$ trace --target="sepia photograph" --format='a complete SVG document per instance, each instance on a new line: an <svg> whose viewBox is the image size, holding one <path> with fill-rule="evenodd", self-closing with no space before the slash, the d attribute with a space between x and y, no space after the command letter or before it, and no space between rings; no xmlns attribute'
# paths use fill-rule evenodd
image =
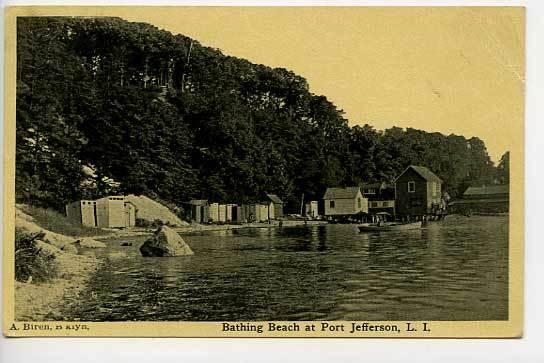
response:
<svg viewBox="0 0 544 363"><path fill-rule="evenodd" d="M7 179L4 212L4 333L8 335L235 336L348 336L353 337L520 336L522 327L524 164L524 9L520 7L274 7L116 7L19 7L7 9L6 28L5 174Z"/></svg>

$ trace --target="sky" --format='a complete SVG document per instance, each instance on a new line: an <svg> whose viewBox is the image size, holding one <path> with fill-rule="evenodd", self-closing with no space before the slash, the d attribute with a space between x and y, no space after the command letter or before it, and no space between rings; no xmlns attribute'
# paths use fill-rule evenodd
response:
<svg viewBox="0 0 544 363"><path fill-rule="evenodd" d="M220 49L225 54L247 59L252 62L289 69L308 80L311 92L324 95L343 111L351 126L369 124L380 130L394 126L415 128L427 131L478 137L484 141L492 160L497 163L503 153L513 147L514 138L523 122L524 92L524 12L522 8L462 8L393 8L353 8L307 7L285 8L253 7L188 7L163 9L133 8L121 16L130 21L148 22L160 28L194 38L204 45Z"/></svg>

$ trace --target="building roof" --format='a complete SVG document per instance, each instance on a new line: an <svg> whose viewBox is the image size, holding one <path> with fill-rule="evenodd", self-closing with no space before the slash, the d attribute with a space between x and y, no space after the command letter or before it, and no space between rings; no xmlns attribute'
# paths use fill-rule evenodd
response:
<svg viewBox="0 0 544 363"><path fill-rule="evenodd" d="M207 205L208 203L208 201L206 200L201 200L203 199L200 200L194 199L189 201L189 204L194 205L202 206L203 205Z"/></svg>
<svg viewBox="0 0 544 363"><path fill-rule="evenodd" d="M493 185L477 187L469 187L463 194L463 196L472 196L485 195L508 194L509 192L509 186L510 185L507 184L503 185Z"/></svg>
<svg viewBox="0 0 544 363"><path fill-rule="evenodd" d="M327 188L327 189L323 198L324 199L354 199L357 195L361 188L357 187L347 187L345 188Z"/></svg>
<svg viewBox="0 0 544 363"><path fill-rule="evenodd" d="M267 192L266 196L274 203L281 204L283 203L281 199L275 194L268 194Z"/></svg>
<svg viewBox="0 0 544 363"><path fill-rule="evenodd" d="M443 182L439 177L427 168L423 166L411 165L409 165L395 180L395 181L399 178L410 169L414 170L416 173L426 180L429 181L441 183Z"/></svg>
<svg viewBox="0 0 544 363"><path fill-rule="evenodd" d="M361 188L367 189L372 188L381 189L379 188L386 187L385 183L381 182L377 182L375 183L363 183L361 184Z"/></svg>
<svg viewBox="0 0 544 363"><path fill-rule="evenodd" d="M498 198L496 199L476 199L458 200L448 203L449 206L460 205L475 204L484 203L482 204L503 203L508 203L510 199L504 198Z"/></svg>

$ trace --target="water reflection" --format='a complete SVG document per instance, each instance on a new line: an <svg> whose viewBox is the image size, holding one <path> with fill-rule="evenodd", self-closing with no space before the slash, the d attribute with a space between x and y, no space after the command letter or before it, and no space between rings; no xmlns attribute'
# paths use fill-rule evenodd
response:
<svg viewBox="0 0 544 363"><path fill-rule="evenodd" d="M85 295L86 304L69 304L62 318L100 321L135 320L221 321L228 320L493 320L507 319L507 219L498 217L472 217L469 223L431 223L427 229L376 234L359 233L354 225L337 225L251 229L202 233L183 237L196 253L192 256L176 258L142 258L137 250L145 238L131 240L133 246L121 247L122 240L111 241L103 256L108 261L94 278L91 289Z"/></svg>

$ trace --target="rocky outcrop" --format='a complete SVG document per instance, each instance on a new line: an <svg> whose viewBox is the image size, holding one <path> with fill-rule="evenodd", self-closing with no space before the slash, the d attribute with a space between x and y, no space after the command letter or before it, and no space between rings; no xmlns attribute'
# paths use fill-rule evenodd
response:
<svg viewBox="0 0 544 363"><path fill-rule="evenodd" d="M161 226L154 234L154 235L144 242L140 249L142 256L147 257L168 257L192 255L194 253L189 246L184 241L181 236L167 226Z"/></svg>
<svg viewBox="0 0 544 363"><path fill-rule="evenodd" d="M77 241L76 239L47 230L41 227L36 223L32 217L26 214L17 208L16 211L16 215L15 226L20 229L28 233L35 234L40 233L44 233L43 241L47 242L60 249L61 249L67 245L72 244Z"/></svg>
<svg viewBox="0 0 544 363"><path fill-rule="evenodd" d="M33 217L25 213L17 207L16 209L16 219L15 223L16 227L28 233L33 234L43 233L42 242L47 243L66 253L74 254L78 254L78 248L104 248L107 246L105 243L97 241L89 237L85 237L78 239L50 231L43 228L36 223Z"/></svg>

